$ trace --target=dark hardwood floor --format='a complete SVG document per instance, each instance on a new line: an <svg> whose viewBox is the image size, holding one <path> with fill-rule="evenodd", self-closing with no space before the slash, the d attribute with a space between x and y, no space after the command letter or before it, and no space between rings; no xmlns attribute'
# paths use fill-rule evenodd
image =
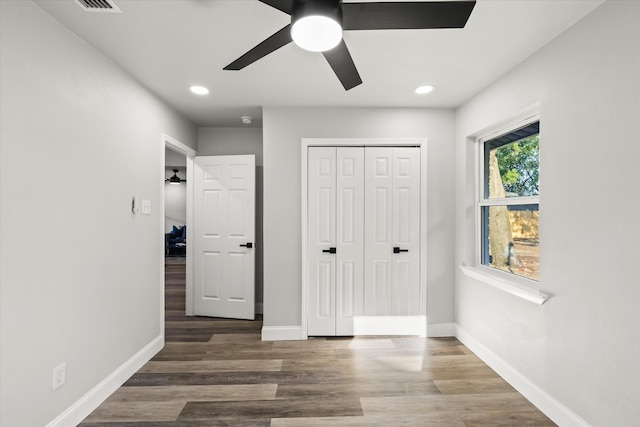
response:
<svg viewBox="0 0 640 427"><path fill-rule="evenodd" d="M184 259L166 259L166 347L81 423L82 427L103 426L121 427L130 426L164 427L173 426L275 426L444 426L465 427L488 426L555 426L552 422L458 341L454 338L385 337L317 338L306 341L260 341L261 320L245 321L184 316Z"/></svg>

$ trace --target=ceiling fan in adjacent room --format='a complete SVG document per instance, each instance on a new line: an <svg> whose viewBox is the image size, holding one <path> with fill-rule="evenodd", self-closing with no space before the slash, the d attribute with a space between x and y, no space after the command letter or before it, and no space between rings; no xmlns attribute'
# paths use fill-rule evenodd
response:
<svg viewBox="0 0 640 427"><path fill-rule="evenodd" d="M173 169L171 170L175 173L174 174L172 177L165 179L165 182L170 183L168 184L178 185L181 183L186 182L186 179L181 179L181 178L177 176L177 174L179 171L179 169Z"/></svg>
<svg viewBox="0 0 640 427"><path fill-rule="evenodd" d="M342 38L342 31L361 30L418 29L464 28L476 2L472 1L429 1L344 3L340 0L258 0L291 16L291 23L275 33L224 68L224 70L240 70L256 61L293 41L302 48L322 53L345 89L349 90L363 83L349 51Z"/></svg>

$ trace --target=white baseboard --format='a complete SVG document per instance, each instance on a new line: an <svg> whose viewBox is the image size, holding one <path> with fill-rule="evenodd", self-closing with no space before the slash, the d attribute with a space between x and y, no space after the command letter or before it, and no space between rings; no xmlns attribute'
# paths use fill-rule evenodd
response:
<svg viewBox="0 0 640 427"><path fill-rule="evenodd" d="M426 323L426 316L357 316L353 318L353 335L371 336L382 335L417 335L422 337L426 337L427 328ZM307 335L303 333L301 326L276 326L270 327L266 326L262 328L262 341L291 340L303 340L307 339Z"/></svg>
<svg viewBox="0 0 640 427"><path fill-rule="evenodd" d="M557 424L564 427L590 427L590 424L583 419L519 372L457 325L455 325L455 336L467 347L511 385L553 421Z"/></svg>
<svg viewBox="0 0 640 427"><path fill-rule="evenodd" d="M437 324L427 324L427 336L435 338L436 337L452 337L456 336L456 327L455 323L441 323Z"/></svg>
<svg viewBox="0 0 640 427"><path fill-rule="evenodd" d="M263 326L262 331L261 337L262 341L269 341L292 340L298 340L307 339L302 334L302 330L301 326Z"/></svg>
<svg viewBox="0 0 640 427"><path fill-rule="evenodd" d="M102 403L128 379L156 354L163 348L164 343L164 339L161 334L152 341L113 372L87 393L83 396L47 425L47 427L57 427L76 426Z"/></svg>

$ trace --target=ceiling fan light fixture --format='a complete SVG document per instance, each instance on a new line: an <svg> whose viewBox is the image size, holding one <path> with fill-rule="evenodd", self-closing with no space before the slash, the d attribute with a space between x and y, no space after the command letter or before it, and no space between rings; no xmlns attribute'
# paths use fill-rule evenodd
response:
<svg viewBox="0 0 640 427"><path fill-rule="evenodd" d="M338 22L330 17L321 15L309 15L301 18L295 21L291 28L291 36L294 42L300 47L306 50L314 52L323 52L331 49L338 45L342 39L342 27Z"/></svg>
<svg viewBox="0 0 640 427"><path fill-rule="evenodd" d="M167 180L169 184L174 185L180 185L181 181L182 183L183 181L181 178L177 176L177 174L179 170L177 169L172 169L172 170L174 173L174 175Z"/></svg>

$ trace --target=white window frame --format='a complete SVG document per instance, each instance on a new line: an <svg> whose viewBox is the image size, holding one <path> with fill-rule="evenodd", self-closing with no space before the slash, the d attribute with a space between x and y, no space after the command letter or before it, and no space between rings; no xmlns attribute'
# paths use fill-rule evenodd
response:
<svg viewBox="0 0 640 427"><path fill-rule="evenodd" d="M463 273L467 276L541 306L549 297L540 291L540 281L527 278L493 268L482 263L483 240L482 231L482 210L484 206L535 204L540 205L539 196L528 196L494 199L485 198L484 149L485 142L523 127L540 120L539 103L508 119L493 125L469 137L475 144L476 173L475 178L476 183L475 190L475 258L472 266L459 266Z"/></svg>

